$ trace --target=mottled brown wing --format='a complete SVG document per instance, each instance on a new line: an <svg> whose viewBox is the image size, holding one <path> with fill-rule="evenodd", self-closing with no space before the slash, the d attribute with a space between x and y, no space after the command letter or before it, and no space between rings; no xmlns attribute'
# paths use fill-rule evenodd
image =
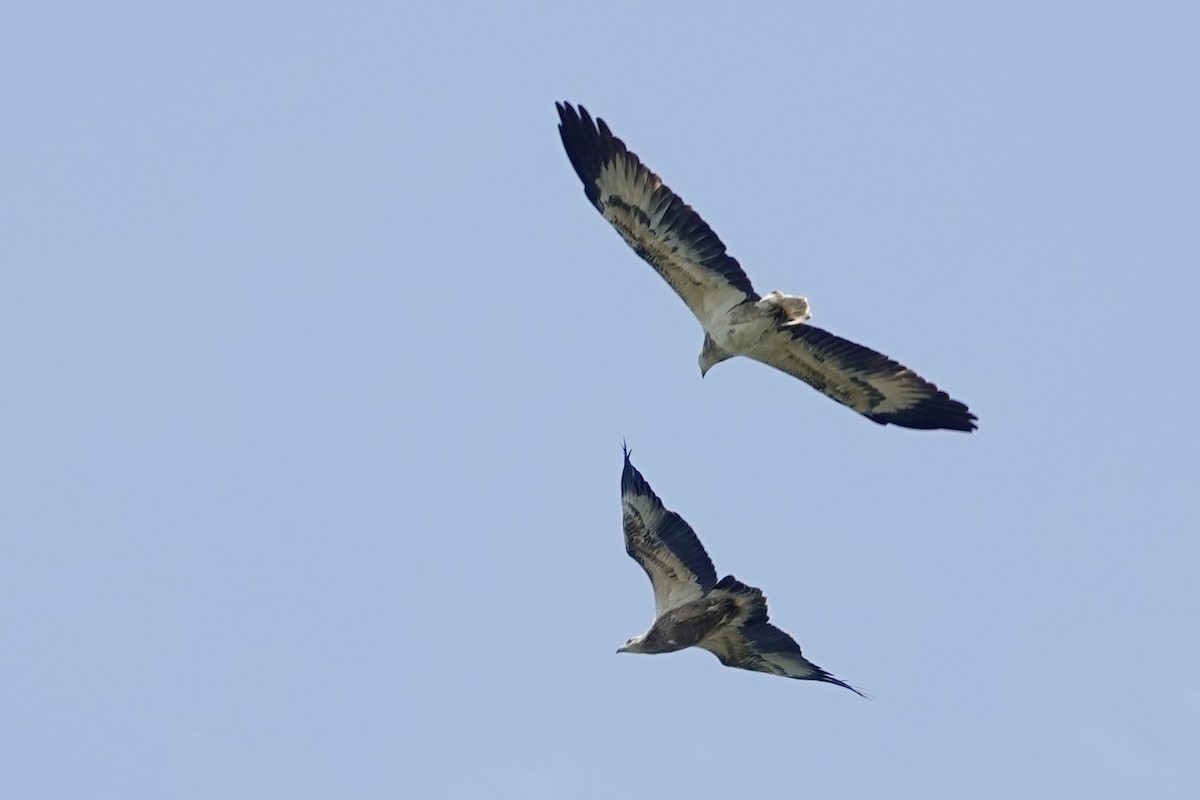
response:
<svg viewBox="0 0 1200 800"><path fill-rule="evenodd" d="M700 642L698 646L713 652L723 664L727 666L801 680L813 680L830 683L843 687L865 697L863 692L836 678L804 657L799 646L793 638L770 623L762 623L739 628L730 626L720 629L711 636Z"/></svg>
<svg viewBox="0 0 1200 800"><path fill-rule="evenodd" d="M640 473L632 466L626 449L621 484L624 534L627 553L640 564L650 578L655 596L655 616L660 616L665 612L701 597L717 583L715 571L711 561L691 527L677 514L666 509Z"/></svg>
<svg viewBox="0 0 1200 800"><path fill-rule="evenodd" d="M567 103L558 103L560 135L568 156L583 185L589 200L642 258L646 260L682 298L703 326L723 316L731 308L748 299L758 299L749 280L736 259L726 253L725 246L703 219L638 159L619 138L615 137L601 118L594 121L582 105L578 109Z"/></svg>
<svg viewBox="0 0 1200 800"><path fill-rule="evenodd" d="M743 354L799 378L830 397L878 423L918 429L945 429L969 432L976 428L976 418L965 405L906 367L878 352L807 324L785 324L762 338L755 347Z"/></svg>

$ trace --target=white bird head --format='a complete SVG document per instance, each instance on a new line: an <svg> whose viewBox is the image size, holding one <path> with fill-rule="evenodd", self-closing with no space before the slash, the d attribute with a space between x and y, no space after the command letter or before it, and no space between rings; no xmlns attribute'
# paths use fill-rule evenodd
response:
<svg viewBox="0 0 1200 800"><path fill-rule="evenodd" d="M627 652L632 653L641 653L645 651L642 648L645 634L631 637L622 647L618 648L617 653Z"/></svg>
<svg viewBox="0 0 1200 800"><path fill-rule="evenodd" d="M731 354L721 348L706 334L701 352L698 358L702 378L712 366L731 357Z"/></svg>

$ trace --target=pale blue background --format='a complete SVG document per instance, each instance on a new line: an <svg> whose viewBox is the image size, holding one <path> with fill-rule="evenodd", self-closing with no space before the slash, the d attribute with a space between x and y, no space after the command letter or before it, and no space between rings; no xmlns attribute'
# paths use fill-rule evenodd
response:
<svg viewBox="0 0 1200 800"><path fill-rule="evenodd" d="M628 3L489 5L9 2L0 13L0 792L5 798L661 798L665 797L1180 798L1200 796L1200 467L1197 456L1200 224L1200 4L1180 3ZM817 324L898 357L971 405L982 427L974 436L878 428L774 370L739 359L698 376L699 328L684 306L589 207L557 139L554 100L584 102L708 219L760 289L809 295ZM651 618L650 586L622 549L618 497L622 437L654 488L695 526L719 569L767 590L774 617L817 663L876 696L725 669L701 650L654 658L613 654Z"/></svg>

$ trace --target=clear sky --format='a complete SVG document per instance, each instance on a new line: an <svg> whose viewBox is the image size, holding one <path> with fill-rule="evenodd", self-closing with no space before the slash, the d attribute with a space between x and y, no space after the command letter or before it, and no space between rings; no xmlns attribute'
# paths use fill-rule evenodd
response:
<svg viewBox="0 0 1200 800"><path fill-rule="evenodd" d="M1200 6L1195 3L633 3L417 4L8 2L0 16L0 795L12 798L662 798L666 797L1189 798L1200 796L1200 470L1197 429L1200 263ZM896 357L969 404L981 423L975 435L880 428L772 369L738 358L699 377L700 328L681 302L588 205L558 141L554 100L584 103L708 220L759 289L808 295L816 324ZM818 664L875 696L723 668L708 652L616 656L616 648L651 621L650 584L622 549L619 495L622 438L653 488L694 526L719 569L767 591L773 617Z"/></svg>

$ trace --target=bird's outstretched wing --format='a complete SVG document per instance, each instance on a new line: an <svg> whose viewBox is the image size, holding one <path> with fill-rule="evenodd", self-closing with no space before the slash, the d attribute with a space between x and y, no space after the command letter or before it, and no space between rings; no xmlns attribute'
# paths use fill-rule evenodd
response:
<svg viewBox="0 0 1200 800"><path fill-rule="evenodd" d="M557 102L560 134L569 159L584 186L587 198L626 240L676 291L704 326L741 302L758 299L749 280L736 259L726 253L724 244L698 214L670 189L613 135L602 119L593 120L585 108Z"/></svg>
<svg viewBox="0 0 1200 800"><path fill-rule="evenodd" d="M836 678L804 657L798 644L790 636L766 621L739 627L733 625L720 628L707 638L699 642L698 646L714 653L721 662L727 666L796 679L822 681L840 686L866 697L863 692Z"/></svg>
<svg viewBox="0 0 1200 800"><path fill-rule="evenodd" d="M664 508L662 503L642 476L631 463L626 449L621 484L624 535L627 553L640 564L650 578L655 596L655 616L660 616L666 611L700 598L718 583L712 562L692 529L679 515Z"/></svg>
<svg viewBox="0 0 1200 800"><path fill-rule="evenodd" d="M966 406L904 366L874 350L839 337L815 326L795 324L780 324L775 331L764 336L754 347L743 354L799 378L828 396L880 424L891 424L914 429L945 429L969 432L976 428L976 418Z"/></svg>

